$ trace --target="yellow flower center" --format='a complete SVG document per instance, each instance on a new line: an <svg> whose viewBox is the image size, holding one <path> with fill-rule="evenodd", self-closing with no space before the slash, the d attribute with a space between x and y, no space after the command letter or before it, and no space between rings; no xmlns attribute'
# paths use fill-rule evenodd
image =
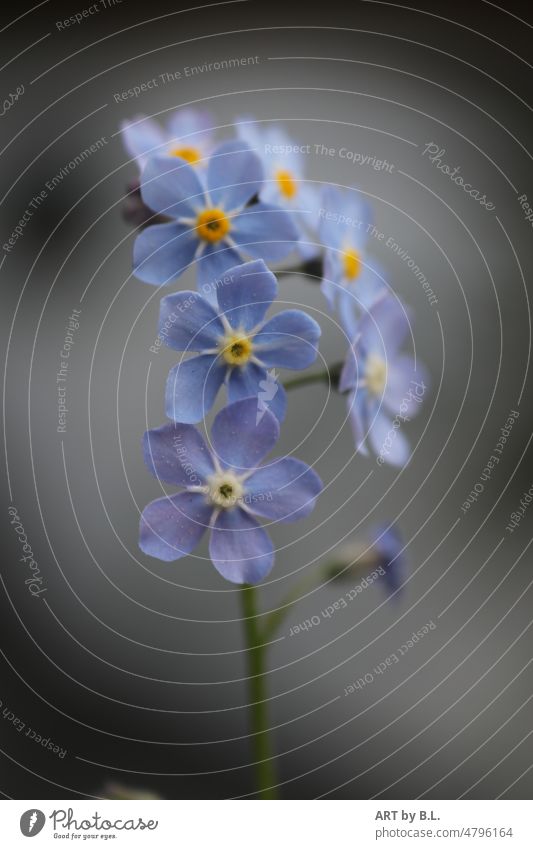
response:
<svg viewBox="0 0 533 849"><path fill-rule="evenodd" d="M197 164L201 158L201 152L197 148L184 146L186 147L180 147L172 148L169 152L170 156L178 157L183 159L190 164L193 165Z"/></svg>
<svg viewBox="0 0 533 849"><path fill-rule="evenodd" d="M198 215L196 228L200 238L208 242L213 243L220 241L230 230L230 222L224 211L218 208L214 208L205 210Z"/></svg>
<svg viewBox="0 0 533 849"><path fill-rule="evenodd" d="M252 342L250 338L244 334L240 333L232 333L223 338L220 344L220 351L224 359L228 365L244 365L250 358L252 354L253 348Z"/></svg>
<svg viewBox="0 0 533 849"><path fill-rule="evenodd" d="M280 192L285 198L291 199L297 194L297 183L289 170L278 170L276 173L276 178Z"/></svg>
<svg viewBox="0 0 533 849"><path fill-rule="evenodd" d="M358 277L361 271L362 264L361 257L358 251L354 249L347 249L342 256L343 259L344 273L348 280L353 280Z"/></svg>
<svg viewBox="0 0 533 849"><path fill-rule="evenodd" d="M385 360L377 354L370 354L367 359L365 370L366 385L370 393L377 396L381 395L385 389L387 378L387 368Z"/></svg>
<svg viewBox="0 0 533 849"><path fill-rule="evenodd" d="M239 479L234 473L224 471L210 476L207 482L207 495L210 502L215 506L221 508L230 508L235 506L238 501L242 498L244 491L243 487Z"/></svg>

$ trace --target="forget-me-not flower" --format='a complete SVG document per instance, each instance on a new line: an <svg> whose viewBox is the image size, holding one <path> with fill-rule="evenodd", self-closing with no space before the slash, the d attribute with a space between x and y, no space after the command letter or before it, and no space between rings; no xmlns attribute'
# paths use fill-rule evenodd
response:
<svg viewBox="0 0 533 849"><path fill-rule="evenodd" d="M134 270L139 279L152 284L161 285L180 275L193 261L197 261L199 287L223 276L227 269L243 262L241 251L253 257L273 261L281 260L293 249L298 233L289 213L277 206L260 201L252 203L263 186L263 168L257 155L242 141L231 141L218 146L209 160L204 184L196 170L182 160L158 156L150 158L143 172L141 191L143 200L152 210L174 219L169 223L148 227L137 237L134 247Z"/></svg>
<svg viewBox="0 0 533 849"><path fill-rule="evenodd" d="M216 306L196 292L184 291L168 296L161 300L159 334L166 345L178 351L195 352L196 356L182 360L170 371L166 393L166 412L169 418L186 423L199 422L211 408L222 384L226 382L229 402L254 395L281 420L285 413L286 395L282 385L271 379L273 368L304 369L314 362L321 330L317 322L301 310L293 309L282 311L265 322L265 315L277 294L277 280L262 260L256 260L228 270L221 281L213 287L216 293Z"/></svg>
<svg viewBox="0 0 533 849"><path fill-rule="evenodd" d="M213 564L223 577L235 583L259 583L270 571L274 562L273 543L255 516L275 522L291 522L305 517L312 511L322 487L321 479L308 465L294 458L281 458L261 467L260 463L276 444L279 436L279 422L268 409L257 424L256 418L257 400L251 397L227 406L215 417L208 446L196 428L190 424L172 423L146 433L144 439L144 455L147 466L160 481L183 488L183 492L154 500L143 511L140 523L140 547L145 553L165 561L174 561L192 552L207 529L211 532L209 550Z"/></svg>
<svg viewBox="0 0 533 849"><path fill-rule="evenodd" d="M322 206L319 212L319 236L325 248L324 265L324 277L321 287L331 309L338 311L344 330L351 339L355 335L358 318L387 290L382 275L375 262L369 263L366 249L373 217L370 207L355 190L347 193L328 185L322 192Z"/></svg>
<svg viewBox="0 0 533 849"><path fill-rule="evenodd" d="M358 330L343 367L339 387L341 392L348 391L348 407L357 450L368 455L367 440L378 457L378 464L388 463L398 466L404 465L410 457L410 444L402 431L405 424L420 408L427 386L428 379L425 367L411 356L399 352L409 330L409 320L404 308L394 296L384 293L360 320Z"/></svg>
<svg viewBox="0 0 533 849"><path fill-rule="evenodd" d="M121 127L124 144L129 154L134 157L141 173L149 158L156 154L179 158L194 166L200 165L205 162L214 146L212 133L213 119L209 112L202 110L182 107L173 114L164 129L155 119L140 115L131 120L122 121Z"/></svg>
<svg viewBox="0 0 533 849"><path fill-rule="evenodd" d="M319 192L313 185L305 180L305 162L309 145L300 145L279 126L257 123L250 117L237 120L236 129L239 137L246 141L261 159L265 172L265 184L261 192L261 200L278 204L292 211L300 231L301 237L296 247L302 257L309 258L316 255L319 250L315 228L318 220Z"/></svg>

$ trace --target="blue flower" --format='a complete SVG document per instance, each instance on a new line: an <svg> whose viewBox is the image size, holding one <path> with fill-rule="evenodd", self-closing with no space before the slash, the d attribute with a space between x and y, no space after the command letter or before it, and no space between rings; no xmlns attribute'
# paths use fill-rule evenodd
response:
<svg viewBox="0 0 533 849"><path fill-rule="evenodd" d="M175 111L164 130L156 120L139 115L132 120L122 121L121 128L125 148L136 161L141 173L149 158L156 154L180 158L192 165L201 165L209 155L213 147L212 133L210 129L213 125L213 119L207 111L185 108Z"/></svg>
<svg viewBox="0 0 533 849"><path fill-rule="evenodd" d="M350 349L342 370L339 387L341 392L348 391L348 407L357 450L368 455L367 438L381 465L385 462L402 467L410 457L410 446L402 431L405 425L419 410L429 382L425 367L409 355L400 354L400 349L410 329L409 320L404 308L397 299L385 293L361 319L356 337Z"/></svg>
<svg viewBox="0 0 533 849"><path fill-rule="evenodd" d="M215 417L208 446L196 428L189 424L171 423L146 433L144 439L144 454L147 467L161 481L184 489L176 495L163 497L151 502L142 513L140 524L140 547L145 553L165 561L174 561L192 552L207 529L211 532L209 553L215 567L224 578L235 583L259 583L270 571L274 562L274 552L271 540L255 516L275 522L291 522L306 517L313 509L322 487L321 478L306 464L293 458L281 458L263 466L259 465L279 439L278 420L267 410L257 423L257 404L255 399L244 399L226 407Z"/></svg>
<svg viewBox="0 0 533 849"><path fill-rule="evenodd" d="M360 578L362 573L371 577L370 583L376 581L390 593L395 593L403 587L407 573L407 559L404 553L404 544L397 526L381 524L373 527L361 537L354 537L337 550L333 563L328 565L325 575L327 579L340 580L352 580Z"/></svg>
<svg viewBox="0 0 533 849"><path fill-rule="evenodd" d="M180 275L193 261L197 260L199 286L208 285L223 275L227 269L244 262L240 252L269 261L279 261L293 249L298 233L289 213L274 205L261 202L251 203L263 186L263 169L259 159L243 141L226 142L218 147L208 162L205 186L193 168L182 160L158 156L151 158L144 169L141 187L142 200L154 211L174 219L169 223L148 227L136 238L134 249L134 271L141 280L156 285L161 285Z"/></svg>
<svg viewBox="0 0 533 849"><path fill-rule="evenodd" d="M343 327L349 338L353 338L357 329L357 320L387 289L380 270L374 262L369 266L366 249L373 218L370 207L355 191L344 193L335 188L329 186L323 189L319 231L321 240L325 247L324 266L324 277L321 288L330 308L338 311Z"/></svg>
<svg viewBox="0 0 533 849"><path fill-rule="evenodd" d="M304 163L308 153L302 153L302 148L307 149L307 145L300 145L283 130L277 126L257 124L251 117L239 119L236 125L237 134L255 151L262 161L265 172L265 185L261 192L261 200L278 204L292 211L300 232L300 241L295 245L302 257L306 259L316 256L319 250L315 225L318 221L318 211L320 204L319 192L314 186L306 181Z"/></svg>
<svg viewBox="0 0 533 849"><path fill-rule="evenodd" d="M275 368L304 369L314 362L321 330L317 322L300 310L284 310L265 322L265 315L277 294L277 280L261 259L228 270L215 288L216 306L196 292L180 291L161 300L159 336L170 348L198 355L186 360L182 359L170 372L166 392L166 412L170 419L190 423L201 421L211 408L222 384L226 382L230 402L254 395L258 401L258 414L267 407L281 420L285 414L286 396L283 387L276 381Z"/></svg>

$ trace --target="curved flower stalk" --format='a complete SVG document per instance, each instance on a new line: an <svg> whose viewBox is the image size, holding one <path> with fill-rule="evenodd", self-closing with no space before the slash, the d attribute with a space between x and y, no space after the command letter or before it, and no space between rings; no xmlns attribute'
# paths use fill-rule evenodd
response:
<svg viewBox="0 0 533 849"><path fill-rule="evenodd" d="M147 466L160 481L185 488L180 493L155 500L143 510L140 525L140 547L145 553L165 561L174 561L193 551L208 528L211 533L209 551L214 566L225 579L238 584L256 584L263 580L273 567L274 551L269 536L257 520L256 516L275 522L292 522L305 517L312 511L322 487L321 479L307 464L293 458L280 458L265 466L259 465L279 439L279 422L267 409L257 422L257 399L249 398L229 405L216 415L212 428L209 449L201 435L192 425L176 423L146 432L144 439L144 455Z"/></svg>
<svg viewBox="0 0 533 849"><path fill-rule="evenodd" d="M170 348L198 355L177 363L170 372L166 392L166 413L170 419L187 423L200 422L210 410L221 387L225 382L230 403L253 395L258 400L258 418L267 407L280 421L284 418L286 407L286 392L278 381L275 368L304 369L313 363L317 355L317 346L321 331L318 323L301 310L286 310L265 321L265 315L277 295L277 280L261 259L229 269L221 283L216 288L216 308L198 293L184 291L168 296L161 301L159 335Z"/></svg>
<svg viewBox="0 0 533 849"><path fill-rule="evenodd" d="M378 458L378 464L388 463L400 467L408 461L411 451L408 441L401 429L419 410L429 382L425 367L411 356L399 353L409 331L409 320L404 307L391 295L384 293L367 312L360 321L355 339L347 355L341 375L339 387L341 392L348 392L348 408L357 450L368 456L367 441Z"/></svg>
<svg viewBox="0 0 533 849"><path fill-rule="evenodd" d="M227 270L243 262L243 253L272 262L282 259L294 248L298 233L289 213L277 206L260 201L249 205L263 187L263 168L257 155L241 140L221 144L209 159L205 181L201 179L197 171L182 160L158 156L150 158L143 172L141 191L142 199L151 209L172 219L170 223L150 226L137 236L134 247L134 272L142 281L160 286L181 275L186 268L196 261L199 288L206 286L207 295L215 300L211 282L222 277Z"/></svg>
<svg viewBox="0 0 533 849"><path fill-rule="evenodd" d="M388 290L379 267L373 262L370 266L367 252L368 232L373 222L372 212L368 204L355 192L343 192L329 185L323 190L319 229L320 240L325 245L324 276L321 287L330 309L338 311L342 325L349 338L353 338L357 329L357 319L380 297Z"/></svg>
<svg viewBox="0 0 533 849"><path fill-rule="evenodd" d="M213 134L211 130L213 119L209 112L190 108L183 108L172 114L165 128L155 120L139 114L132 120L126 120L121 123L121 128L124 145L129 154L135 159L141 174L149 158L155 154L182 159L193 166L203 167L214 146Z"/></svg>
<svg viewBox="0 0 533 849"><path fill-rule="evenodd" d="M303 259L309 259L319 253L317 243L317 226L320 201L320 192L311 184L305 181L305 158L307 154L302 153L302 146L298 144L282 129L274 125L257 124L252 117L242 117L236 124L237 135L248 143L261 159L265 172L265 185L261 195L263 200L280 205L292 211L300 232L300 239L295 246Z"/></svg>

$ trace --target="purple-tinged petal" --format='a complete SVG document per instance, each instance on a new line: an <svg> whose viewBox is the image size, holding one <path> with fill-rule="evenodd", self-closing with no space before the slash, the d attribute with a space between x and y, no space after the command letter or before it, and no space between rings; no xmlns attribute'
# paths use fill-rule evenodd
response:
<svg viewBox="0 0 533 849"><path fill-rule="evenodd" d="M146 507L141 516L139 545L142 551L151 556L167 562L174 561L188 554L196 547L209 524L213 511L212 506L207 503L204 495L185 491L174 496L161 498L152 502Z"/></svg>
<svg viewBox="0 0 533 849"><path fill-rule="evenodd" d="M165 400L167 416L177 422L194 423L201 421L212 407L218 392L225 378L227 366L220 363L216 355L200 355L178 363L170 370L167 382Z"/></svg>
<svg viewBox="0 0 533 849"><path fill-rule="evenodd" d="M337 297L338 305L338 311L341 325L348 339L351 340L355 339L359 327L359 323L356 312L357 308L357 302L356 297L352 291L346 288L342 288L338 293Z"/></svg>
<svg viewBox="0 0 533 849"><path fill-rule="evenodd" d="M377 556L379 565L385 572L383 579L389 592L396 592L404 587L407 571L407 559L403 550L404 546L400 534L394 525L388 528L384 525L375 527L372 534L374 541L373 545Z"/></svg>
<svg viewBox="0 0 533 849"><path fill-rule="evenodd" d="M143 281L155 285L165 284L181 274L194 259L198 244L198 240L195 231L186 226L173 222L149 226L136 237L133 254L133 266L135 275Z"/></svg>
<svg viewBox="0 0 533 849"><path fill-rule="evenodd" d="M228 271L241 264L243 260L239 253L222 240L219 244L207 245L197 260L197 285L201 295L217 309L217 292L220 287L224 287L229 280Z"/></svg>
<svg viewBox="0 0 533 849"><path fill-rule="evenodd" d="M284 387L277 379L274 369L269 371L253 363L249 363L243 367L236 367L231 370L228 382L228 398L231 403L243 399L253 397L256 402L258 421L266 409L275 415L279 422L284 420L286 412L287 399Z"/></svg>
<svg viewBox="0 0 533 849"><path fill-rule="evenodd" d="M361 249L368 240L367 226L373 222L371 206L354 190L342 192L331 186L326 186L322 192L322 207L319 212L320 222L319 231L321 240L325 246L338 250L343 250L347 247Z"/></svg>
<svg viewBox="0 0 533 849"><path fill-rule="evenodd" d="M382 294L360 321L360 343L366 353L373 352L379 353L384 359L388 359L396 354L404 341L409 331L409 315L405 307L397 299L386 291Z"/></svg>
<svg viewBox="0 0 533 849"><path fill-rule="evenodd" d="M260 323L271 304L277 295L277 280L261 259L239 265L226 271L227 282L217 288L217 297L220 311L225 313L227 319L233 328L249 331Z"/></svg>
<svg viewBox="0 0 533 849"><path fill-rule="evenodd" d="M381 461L399 467L404 466L409 459L411 452L409 442L401 431L401 422L398 427L393 427L393 420L379 408L379 412L373 411L369 416L370 425L368 435L369 441L374 452Z"/></svg>
<svg viewBox="0 0 533 849"><path fill-rule="evenodd" d="M254 338L254 354L266 366L284 367L297 370L307 368L316 360L318 343L321 333L321 329L317 322L301 310L292 309L284 311L276 315L268 321Z"/></svg>
<svg viewBox="0 0 533 849"><path fill-rule="evenodd" d="M243 473L254 470L265 456L272 450L279 437L279 422L269 410L265 410L258 421L258 405L257 398L248 398L229 405L219 412L215 418L212 429L212 450L223 466L232 468Z"/></svg>
<svg viewBox="0 0 533 849"><path fill-rule="evenodd" d="M127 151L133 157L138 160L140 166L143 167L146 162L149 155L154 155L165 142L165 136L160 126L153 120L144 116L140 115L133 120L126 120L121 123L122 138Z"/></svg>
<svg viewBox="0 0 533 849"><path fill-rule="evenodd" d="M238 584L258 584L271 571L274 561L274 553L271 541L267 533L255 519L240 508L221 511L214 524L209 547L210 555L215 567L225 579Z"/></svg>
<svg viewBox="0 0 533 849"><path fill-rule="evenodd" d="M203 485L207 477L214 473L215 469L211 455L201 434L191 424L171 423L155 429L147 431L143 438L143 450L145 463L152 474L161 481L178 486L188 487Z"/></svg>
<svg viewBox="0 0 533 849"><path fill-rule="evenodd" d="M339 391L342 393L355 388L360 378L359 363L356 351L354 346L350 346L347 352L341 373L339 383Z"/></svg>
<svg viewBox="0 0 533 849"><path fill-rule="evenodd" d="M159 213L174 218L186 217L195 219L198 214L205 206L205 200L204 189L195 170L181 159L160 155L149 159L143 172L141 184L141 192L143 200L150 208Z"/></svg>
<svg viewBox="0 0 533 849"><path fill-rule="evenodd" d="M282 458L254 472L247 480L244 502L250 511L262 517L286 523L304 518L314 509L316 500L323 488L322 482L314 470L303 462L293 458Z"/></svg>
<svg viewBox="0 0 533 849"><path fill-rule="evenodd" d="M185 107L179 109L171 115L167 125L168 131L170 137L179 139L190 136L197 133L206 133L213 127L213 117L210 111ZM195 142L190 142L193 146Z"/></svg>
<svg viewBox="0 0 533 849"><path fill-rule="evenodd" d="M259 158L246 143L240 140L234 140L223 144L216 148L209 161L207 175L207 185L211 202L214 207L219 207L228 212L240 209L256 194L260 191L263 181L263 168Z"/></svg>
<svg viewBox="0 0 533 849"><path fill-rule="evenodd" d="M289 213L277 206L260 202L246 208L232 220L231 235L235 243L250 255L270 261L277 261L282 259L295 248L295 244L299 238L299 232Z"/></svg>
<svg viewBox="0 0 533 849"><path fill-rule="evenodd" d="M349 417L356 450L365 456L369 455L368 449L365 441L366 435L364 408L364 400L361 396L365 393L359 390L356 392L351 392L347 397L347 402Z"/></svg>
<svg viewBox="0 0 533 849"><path fill-rule="evenodd" d="M188 291L183 291L168 296L162 299L160 304L159 335L167 346L179 351L202 351L208 349L216 348L220 338L224 336L224 327L217 313L211 305L199 293Z"/></svg>
<svg viewBox="0 0 533 849"><path fill-rule="evenodd" d="M411 418L419 412L425 392L428 386L429 380L425 367L419 362L415 370L415 359L408 355L391 357L387 362L387 382L383 397L383 404L393 416L399 415L404 418Z"/></svg>

